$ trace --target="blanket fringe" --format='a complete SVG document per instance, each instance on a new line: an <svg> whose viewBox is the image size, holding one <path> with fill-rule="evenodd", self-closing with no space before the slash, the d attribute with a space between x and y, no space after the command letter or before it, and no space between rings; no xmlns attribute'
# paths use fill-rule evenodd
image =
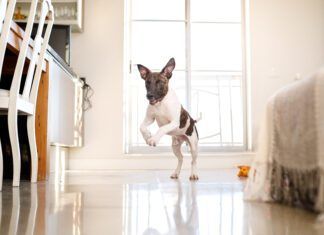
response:
<svg viewBox="0 0 324 235"><path fill-rule="evenodd" d="M319 168L307 170L294 169L290 169L281 165L274 161L271 168L271 178L270 195L274 201L293 206L299 207L318 212L323 211L324 203L324 193L323 191L324 185L319 185L324 183L324 174Z"/></svg>
<svg viewBox="0 0 324 235"><path fill-rule="evenodd" d="M317 211L319 211L324 212L324 172L323 170L320 170L320 177L319 181L320 181L318 186L319 190L318 193L318 197L317 201L316 206L315 205ZM324 213L323 214L323 223L324 221Z"/></svg>

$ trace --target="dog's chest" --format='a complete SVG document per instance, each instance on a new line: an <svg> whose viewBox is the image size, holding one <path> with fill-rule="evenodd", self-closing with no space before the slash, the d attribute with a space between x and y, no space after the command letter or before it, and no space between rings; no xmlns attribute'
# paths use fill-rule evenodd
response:
<svg viewBox="0 0 324 235"><path fill-rule="evenodd" d="M167 124L171 122L172 118L170 111L169 113L169 109L166 105L162 104L158 107L155 107L154 112L155 119L159 127L160 127Z"/></svg>

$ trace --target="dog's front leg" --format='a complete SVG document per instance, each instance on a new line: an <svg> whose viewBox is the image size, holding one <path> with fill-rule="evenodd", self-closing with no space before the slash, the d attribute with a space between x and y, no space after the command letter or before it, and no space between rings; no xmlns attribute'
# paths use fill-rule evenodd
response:
<svg viewBox="0 0 324 235"><path fill-rule="evenodd" d="M151 146L156 146L161 138L162 136L179 127L179 121L171 121L170 123L163 126L159 128L159 129L156 134L152 137L148 139L148 144Z"/></svg>
<svg viewBox="0 0 324 235"><path fill-rule="evenodd" d="M147 144L149 144L148 139L152 137L150 130L149 132L148 126L149 126L154 122L154 118L152 116L148 115L147 115L141 125L140 128L141 133L143 137Z"/></svg>

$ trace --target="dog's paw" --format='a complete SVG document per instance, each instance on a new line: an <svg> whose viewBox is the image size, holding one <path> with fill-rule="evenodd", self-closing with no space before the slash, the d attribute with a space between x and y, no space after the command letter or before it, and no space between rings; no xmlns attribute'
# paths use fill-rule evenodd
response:
<svg viewBox="0 0 324 235"><path fill-rule="evenodd" d="M154 148L157 144L156 141L152 138L150 138L150 140L149 138L147 142L149 146L154 146Z"/></svg>
<svg viewBox="0 0 324 235"><path fill-rule="evenodd" d="M151 146L155 146L153 147L157 146L158 142L159 142L159 138L155 137L152 137L148 139L148 145Z"/></svg>
<svg viewBox="0 0 324 235"><path fill-rule="evenodd" d="M199 179L198 175L197 174L194 174L190 175L189 179L192 181L195 181Z"/></svg>
<svg viewBox="0 0 324 235"><path fill-rule="evenodd" d="M173 173L170 177L172 179L178 179L179 175L177 173Z"/></svg>
<svg viewBox="0 0 324 235"><path fill-rule="evenodd" d="M150 133L146 135L144 139L147 145L148 144L149 146L149 139L152 137Z"/></svg>
<svg viewBox="0 0 324 235"><path fill-rule="evenodd" d="M145 140L146 144L149 145L150 145L149 142L149 138L148 138L146 139Z"/></svg>

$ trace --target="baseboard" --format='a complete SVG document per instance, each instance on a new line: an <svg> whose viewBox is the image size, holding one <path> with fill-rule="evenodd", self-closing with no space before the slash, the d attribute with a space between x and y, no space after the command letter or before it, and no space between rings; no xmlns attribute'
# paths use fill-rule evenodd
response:
<svg viewBox="0 0 324 235"><path fill-rule="evenodd" d="M70 157L68 162L69 170L124 170L128 169L133 170L152 170L173 169L177 163L176 157L169 155L157 155L151 156L141 155L135 154L137 155L125 155L118 157L107 157L105 158L101 156L99 157ZM251 162L255 154L251 152L244 153L204 154L199 156L197 163L200 169L220 169L237 167L239 165L249 165ZM183 169L189 169L191 160L190 156L186 155L185 154L183 166Z"/></svg>

